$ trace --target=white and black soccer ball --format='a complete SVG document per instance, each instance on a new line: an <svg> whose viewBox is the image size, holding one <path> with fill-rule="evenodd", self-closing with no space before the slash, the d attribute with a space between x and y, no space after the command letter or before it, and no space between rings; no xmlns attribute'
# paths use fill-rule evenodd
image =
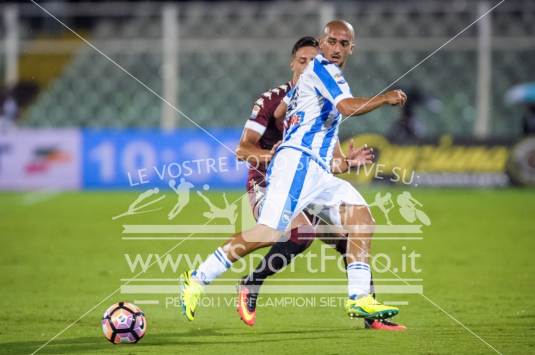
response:
<svg viewBox="0 0 535 355"><path fill-rule="evenodd" d="M134 304L126 302L119 302L109 307L104 313L102 320L102 327L104 335L109 341L115 344L124 343L136 343L145 335L147 326L146 320L143 311Z"/></svg>

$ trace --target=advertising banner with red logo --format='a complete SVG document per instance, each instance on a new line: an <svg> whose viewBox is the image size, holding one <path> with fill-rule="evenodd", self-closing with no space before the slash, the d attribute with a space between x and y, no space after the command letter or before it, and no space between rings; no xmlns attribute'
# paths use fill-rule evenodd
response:
<svg viewBox="0 0 535 355"><path fill-rule="evenodd" d="M79 189L81 185L81 135L78 129L42 129L38 130L26 129L16 129L0 133L0 189L9 190L54 189Z"/></svg>

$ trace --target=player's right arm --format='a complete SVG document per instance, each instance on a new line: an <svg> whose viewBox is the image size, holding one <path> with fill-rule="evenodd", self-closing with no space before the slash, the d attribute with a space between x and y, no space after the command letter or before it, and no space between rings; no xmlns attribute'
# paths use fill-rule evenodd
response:
<svg viewBox="0 0 535 355"><path fill-rule="evenodd" d="M269 162L274 154L274 151L278 145L276 145L270 150L261 148L260 141L266 131L273 108L271 104L263 94L255 103L250 116L246 123L238 146L235 152L239 160L247 161L247 162L256 167L260 164L265 164Z"/></svg>

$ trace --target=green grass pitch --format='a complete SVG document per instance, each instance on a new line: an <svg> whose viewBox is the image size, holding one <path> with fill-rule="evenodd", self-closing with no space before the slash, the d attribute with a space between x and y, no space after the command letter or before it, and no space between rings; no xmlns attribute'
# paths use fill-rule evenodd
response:
<svg viewBox="0 0 535 355"><path fill-rule="evenodd" d="M316 353L336 354L357 353L417 353L428 354L461 353L471 354L492 353L492 349L470 332L475 333L502 353L535 353L535 261L535 190L523 189L485 190L451 189L411 189L412 195L422 203L433 224L423 229L422 240L406 241L376 241L373 245L373 253L387 253L399 264L403 246L422 255L417 264L421 272L403 272L403 278L420 278L424 294L379 295L380 300L391 299L407 302L396 319L409 327L405 333L392 333L364 330L360 320L348 320L341 306L324 307L274 306L268 303L258 309L257 324L251 329L240 321L233 306L224 305L199 308L196 321L188 323L175 307L165 305L167 295L127 294L116 293L42 349L40 353L126 354L147 353L159 354ZM48 196L39 196L17 193L0 193L0 275L2 295L0 299L0 353L31 353L119 287L122 279L132 277L124 254L162 254L176 244L176 240L146 241L124 241L121 232L123 223L167 223L167 213L174 203L172 196L165 198L160 211L113 221L111 217L124 211L137 194L132 192L71 192ZM114 346L105 340L100 329L100 317L108 305L123 300L158 300L159 304L141 305L147 316L148 332L139 344ZM305 259L298 259L295 271L286 270L265 285L273 284L283 278L343 278L344 274L332 267L320 275L307 274ZM193 237L176 248L171 254L206 255L222 241L197 240ZM201 200L195 199L177 218L172 223L190 224L204 221L201 213L207 209ZM179 275L154 265L141 278L173 278ZM368 189L363 194L370 202L378 190ZM319 252L322 243L315 241L310 251ZM380 211L373 209L378 222L385 223ZM230 201L238 197L240 192L227 192ZM221 196L213 192L207 195L220 202ZM239 277L240 273L229 273L226 278ZM403 190L390 189L394 196ZM455 321L450 316L462 323L469 331ZM264 300L277 295L264 295Z"/></svg>

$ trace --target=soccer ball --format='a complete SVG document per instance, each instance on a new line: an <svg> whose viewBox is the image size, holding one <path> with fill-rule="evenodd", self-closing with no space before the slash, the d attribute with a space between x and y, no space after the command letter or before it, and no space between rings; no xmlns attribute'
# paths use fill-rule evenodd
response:
<svg viewBox="0 0 535 355"><path fill-rule="evenodd" d="M104 313L102 320L102 327L104 335L109 341L115 344L122 343L136 343L145 335L147 325L144 314L140 308L131 303L123 302L119 302L109 307Z"/></svg>

